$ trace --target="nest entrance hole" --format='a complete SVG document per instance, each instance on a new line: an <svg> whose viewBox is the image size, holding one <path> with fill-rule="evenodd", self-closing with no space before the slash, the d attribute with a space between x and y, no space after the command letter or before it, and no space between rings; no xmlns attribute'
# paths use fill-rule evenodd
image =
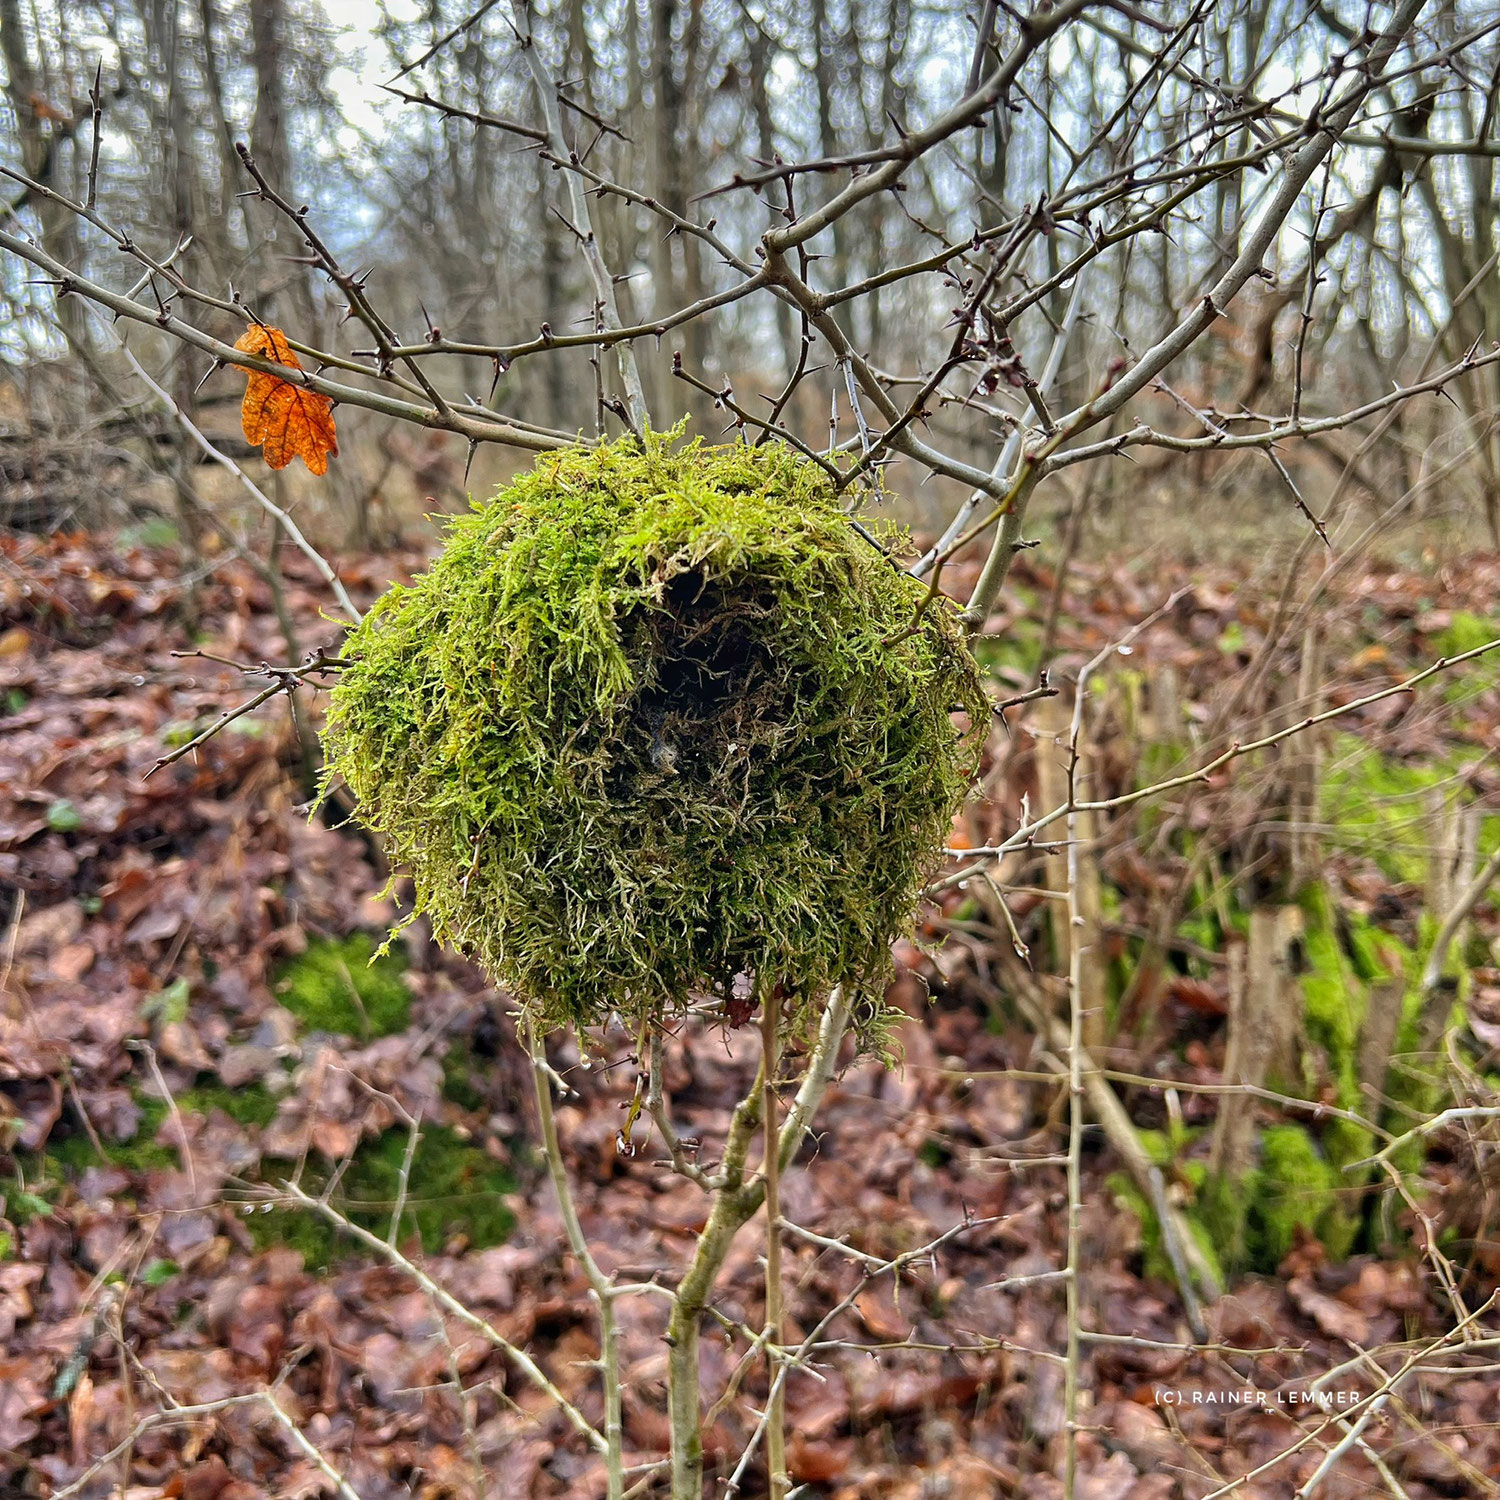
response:
<svg viewBox="0 0 1500 1500"><path fill-rule="evenodd" d="M661 606L642 614L641 658L652 662L652 672L632 706L631 717L653 769L711 779L715 769L749 751L752 745L773 739L788 720L790 684L778 666L774 643L775 595L757 580L740 577L715 578L696 568L674 575L664 587Z"/></svg>

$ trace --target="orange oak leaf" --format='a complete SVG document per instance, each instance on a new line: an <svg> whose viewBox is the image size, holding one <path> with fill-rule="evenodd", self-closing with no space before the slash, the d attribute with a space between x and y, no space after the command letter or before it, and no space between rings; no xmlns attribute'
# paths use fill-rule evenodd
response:
<svg viewBox="0 0 1500 1500"><path fill-rule="evenodd" d="M247 442L262 447L265 460L272 469L286 468L293 457L301 456L311 473L326 475L329 456L339 453L331 399L267 373L250 371L242 408L242 426ZM302 368L284 332L270 325L251 324L237 341L234 348L294 369Z"/></svg>
<svg viewBox="0 0 1500 1500"><path fill-rule="evenodd" d="M71 116L51 103L37 90L29 95L28 102L36 119L71 125L73 121Z"/></svg>

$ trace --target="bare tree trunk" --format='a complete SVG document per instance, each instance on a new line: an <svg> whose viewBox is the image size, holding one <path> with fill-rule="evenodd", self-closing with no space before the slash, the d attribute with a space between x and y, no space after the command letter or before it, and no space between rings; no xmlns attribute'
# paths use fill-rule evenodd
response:
<svg viewBox="0 0 1500 1500"><path fill-rule="evenodd" d="M286 196L296 199L295 176L291 160L289 110L285 84L288 67L285 42L287 25L284 0L251 0L252 54L257 81L257 101L250 132L250 151L266 178ZM273 321L278 314L312 337L316 317L306 277L299 274L291 277L284 300L275 288L264 298L260 315ZM289 229L284 220L279 222L267 214L264 227L274 234L285 235ZM289 253L300 254L304 248L297 244Z"/></svg>
<svg viewBox="0 0 1500 1500"><path fill-rule="evenodd" d="M250 0L252 55L257 81L257 103L251 127L250 148L257 162L270 181L285 190L290 184L290 168L286 129L285 62L281 51L284 21L283 0Z"/></svg>
<svg viewBox="0 0 1500 1500"><path fill-rule="evenodd" d="M0 51L6 66L7 92L18 130L22 170L36 181L51 187L57 172L59 148L76 127L44 118L48 103L30 52L19 0L0 0ZM8 181L0 192L13 208L26 201L40 220L42 245L70 265L79 259L78 220L62 206L28 192L16 193ZM72 299L63 298L56 310L70 341L89 340L84 310Z"/></svg>
<svg viewBox="0 0 1500 1500"><path fill-rule="evenodd" d="M751 76L749 83L752 107L756 123L758 153L761 160L771 162L777 154L767 81L772 60L769 40L762 26L747 14L745 21L749 51ZM783 380L789 380L797 366L800 352L801 332L793 309L779 298L775 304L775 313L780 340Z"/></svg>
<svg viewBox="0 0 1500 1500"><path fill-rule="evenodd" d="M669 211L682 216L688 213L695 136L692 107L701 45L701 0L664 0L651 0L652 75L657 117L654 138L655 176L658 197ZM660 317L704 295L699 242L694 235L668 234L659 238L655 254L655 315ZM671 335L673 347L681 348L686 365L700 378L715 384L715 372L706 370L706 325L697 318ZM687 386L667 399L665 409L674 409L682 398L700 430L707 432L711 412L702 394ZM680 42L674 35L680 19Z"/></svg>
<svg viewBox="0 0 1500 1500"><path fill-rule="evenodd" d="M836 154L839 149L839 137L834 118L837 55L848 39L847 34L835 32L831 27L826 0L811 0L810 20L816 52L815 72L819 151L824 157ZM846 218L839 218L832 227L833 250L828 265L828 284L832 287L842 287L849 279L849 225ZM841 305L833 311L835 320L848 336L853 335L848 306Z"/></svg>

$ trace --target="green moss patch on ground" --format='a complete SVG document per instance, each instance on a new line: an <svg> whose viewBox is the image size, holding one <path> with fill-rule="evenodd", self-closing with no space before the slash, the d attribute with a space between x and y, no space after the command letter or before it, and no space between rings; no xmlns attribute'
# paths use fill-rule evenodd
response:
<svg viewBox="0 0 1500 1500"><path fill-rule="evenodd" d="M1258 1163L1237 1186L1218 1180L1205 1181L1194 1213L1227 1269L1272 1273L1303 1236L1319 1239L1336 1260L1349 1254L1361 1225L1355 1201L1358 1193L1308 1129L1294 1122L1267 1126L1260 1134Z"/></svg>
<svg viewBox="0 0 1500 1500"><path fill-rule="evenodd" d="M1449 787L1475 755L1454 753L1410 761L1380 752L1358 735L1340 734L1334 738L1322 781L1323 838L1328 848L1371 858L1392 881L1420 884L1426 876L1431 817L1428 797L1435 787ZM1500 840L1500 819L1488 818L1481 833L1480 851L1488 855Z"/></svg>
<svg viewBox="0 0 1500 1500"><path fill-rule="evenodd" d="M1142 1271L1146 1275L1167 1283L1175 1282L1176 1274L1162 1237L1160 1224L1153 1207L1127 1174L1120 1172L1109 1175L1106 1185L1117 1206L1129 1212L1138 1222L1141 1232ZM1194 1215L1187 1215L1186 1223L1214 1276L1222 1283L1224 1279L1215 1238L1205 1224Z"/></svg>
<svg viewBox="0 0 1500 1500"><path fill-rule="evenodd" d="M278 1110L278 1099L263 1084L251 1083L234 1088L216 1084L198 1086L178 1096L177 1103L182 1112L192 1112L208 1117L217 1109L244 1127L260 1129L270 1124Z"/></svg>
<svg viewBox="0 0 1500 1500"><path fill-rule="evenodd" d="M134 1174L180 1166L180 1154L175 1149L157 1144L156 1136L170 1113L165 1101L137 1093L137 1100L140 1110L140 1121L134 1134L125 1141L102 1140L105 1162ZM49 1142L42 1158L43 1165L60 1167L73 1175L101 1162L100 1157L87 1133L76 1130L59 1140Z"/></svg>
<svg viewBox="0 0 1500 1500"><path fill-rule="evenodd" d="M305 1031L345 1035L364 1041L397 1033L409 1025L412 995L402 978L404 963L393 953L377 954L377 945L369 935L358 931L343 939L314 939L304 952L282 965L272 986L282 1005L294 1015Z"/></svg>
<svg viewBox="0 0 1500 1500"><path fill-rule="evenodd" d="M1467 610L1453 611L1449 624L1434 638L1433 643L1441 655L1449 658L1479 649L1500 636L1500 619L1488 618Z"/></svg>
<svg viewBox="0 0 1500 1500"><path fill-rule="evenodd" d="M1428 760L1416 765L1380 753L1357 735L1341 734L1335 737L1322 780L1322 815L1328 847L1371 858L1391 880L1402 882L1421 882L1426 870L1426 826L1429 820L1425 798L1430 789L1449 780L1449 768Z"/></svg>
<svg viewBox="0 0 1500 1500"><path fill-rule="evenodd" d="M371 936L357 932L344 939L318 939L280 968L273 988L305 1032L322 1032L365 1040L400 1032L410 1023L412 996L402 977L404 965L396 955L380 955ZM503 1200L517 1186L511 1174L454 1129L434 1124L424 1127L411 1168L401 1235L417 1234L429 1254L456 1240L480 1248L504 1241L514 1222ZM61 1125L43 1151L18 1154L18 1178L3 1187L7 1217L21 1225L50 1212L89 1167L107 1164L132 1174L138 1188L146 1174L181 1167L181 1153L156 1139L170 1112L166 1102L137 1090L138 1126L128 1140L102 1140L102 1156L86 1132ZM335 1202L354 1222L383 1236L388 1231L408 1141L406 1130L392 1130L359 1146L336 1188ZM299 1250L310 1267L328 1266L354 1248L332 1225L314 1215L255 1204L245 1206L244 1221L258 1249L280 1244ZM174 1102L183 1116L225 1114L253 1138L275 1118L280 1100L272 1090L257 1081L233 1089L210 1079L177 1094ZM470 1112L483 1106L483 1097L472 1081L476 1065L468 1039L456 1038L445 1060L445 1097ZM319 1191L333 1174L326 1165L305 1170L304 1185Z"/></svg>
<svg viewBox="0 0 1500 1500"><path fill-rule="evenodd" d="M400 1232L402 1239L416 1233L427 1253L438 1253L452 1241L480 1249L505 1241L515 1221L505 1199L516 1187L515 1177L480 1148L446 1126L423 1127L411 1168ZM355 1224L385 1236L398 1196L410 1133L395 1128L361 1144L340 1179L333 1201ZM102 1162L87 1133L77 1132L49 1143L44 1151L20 1154L21 1178L5 1186L6 1216L20 1226L50 1212L63 1193L89 1168ZM355 1248L334 1226L312 1213L246 1204L244 1221L258 1249L282 1245L298 1250L310 1268L327 1267ZM177 1169L181 1154L155 1140L169 1113L164 1101L142 1097L140 1125L131 1140L104 1143L103 1162L140 1177L153 1171ZM175 1100L181 1112L208 1115L218 1109L251 1130L268 1124L276 1110L276 1098L258 1084L239 1089L210 1086L187 1091ZM333 1175L325 1164L304 1170L303 1185L316 1194Z"/></svg>
<svg viewBox="0 0 1500 1500"><path fill-rule="evenodd" d="M1250 1263L1256 1267L1273 1269L1295 1245L1300 1231L1320 1240L1336 1260L1348 1255L1359 1229L1359 1217L1346 1204L1357 1192L1351 1193L1348 1180L1306 1128L1295 1123L1270 1126L1262 1134L1255 1190L1249 1194L1248 1245Z"/></svg>
<svg viewBox="0 0 1500 1500"><path fill-rule="evenodd" d="M174 1168L180 1164L179 1152L157 1143L156 1137L169 1112L164 1101L137 1093L140 1120L134 1133L124 1141L101 1139L102 1157L87 1132L80 1129L56 1131L41 1151L16 1152L17 1176L3 1187L6 1203L6 1216L21 1226L36 1217L49 1213L63 1191L91 1166L111 1165L133 1174Z"/></svg>
<svg viewBox="0 0 1500 1500"><path fill-rule="evenodd" d="M455 1241L475 1250L504 1242L514 1226L514 1216L505 1200L517 1188L515 1178L489 1155L448 1127L424 1127L412 1162L397 1243L416 1233L425 1252L434 1255ZM339 1182L331 1202L355 1224L383 1237L388 1231L400 1192L401 1173L409 1141L408 1131L393 1129L360 1146ZM356 1247L331 1224L313 1213L276 1208L269 1213L254 1211L245 1221L258 1248L281 1244L299 1251L310 1268L329 1266ZM304 1176L304 1188L319 1193L328 1174L315 1172Z"/></svg>

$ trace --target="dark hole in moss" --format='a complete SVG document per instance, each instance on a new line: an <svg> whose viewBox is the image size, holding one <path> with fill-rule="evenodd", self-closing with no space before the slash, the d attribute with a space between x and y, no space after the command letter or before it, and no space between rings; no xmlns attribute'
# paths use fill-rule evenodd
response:
<svg viewBox="0 0 1500 1500"><path fill-rule="evenodd" d="M668 597L666 613L653 615L651 624L657 636L659 656L656 692L641 695L644 703L654 698L686 715L708 716L752 685L757 676L769 670L771 658L767 643L757 637L755 625L772 617L772 603L744 584L709 583L698 573L688 573L673 581L697 580L697 591Z"/></svg>
<svg viewBox="0 0 1500 1500"><path fill-rule="evenodd" d="M744 767L756 748L775 742L795 710L796 684L785 667L778 673L774 653L765 633L775 617L774 602L752 579L709 579L701 570L692 570L676 575L665 587L661 607L640 610L632 626L641 658L654 664L653 671L632 702L623 739L630 753L615 762L613 788L677 777L696 787L737 784L743 795Z"/></svg>
<svg viewBox="0 0 1500 1500"><path fill-rule="evenodd" d="M933 1137L925 1141L918 1153L919 1160L934 1170L942 1168L952 1160L951 1150L945 1142L938 1138Z"/></svg>

